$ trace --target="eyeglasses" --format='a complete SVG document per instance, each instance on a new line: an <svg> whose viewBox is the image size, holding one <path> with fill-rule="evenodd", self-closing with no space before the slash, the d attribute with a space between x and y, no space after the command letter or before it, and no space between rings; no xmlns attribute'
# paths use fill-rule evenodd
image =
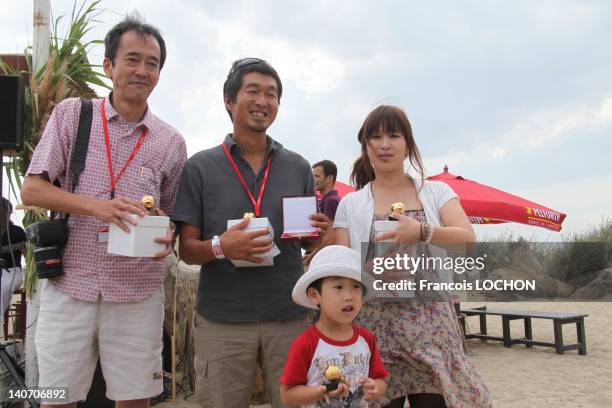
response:
<svg viewBox="0 0 612 408"><path fill-rule="evenodd" d="M229 74L230 78L238 69L248 66L260 63L263 63L269 65L265 60L259 58L255 58L249 57L251 58L245 58L236 63L231 69Z"/></svg>

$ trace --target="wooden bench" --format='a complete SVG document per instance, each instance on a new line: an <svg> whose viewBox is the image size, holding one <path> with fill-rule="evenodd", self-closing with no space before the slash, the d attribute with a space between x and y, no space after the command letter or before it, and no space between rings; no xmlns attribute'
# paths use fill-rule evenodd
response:
<svg viewBox="0 0 612 408"><path fill-rule="evenodd" d="M476 338L484 341L490 340L503 342L505 347L510 347L514 344L523 344L527 347L539 346L554 347L557 354L562 354L568 350L573 350L577 349L580 355L586 355L587 353L584 323L584 318L589 316L585 314L542 312L523 310L502 309L490 308L484 307L461 309L461 313L466 316L479 316L480 324L480 332L467 334L465 330L465 319L460 320L466 339ZM553 320L554 334L554 343L538 341L533 341L531 319L548 319ZM492 336L488 335L486 316L489 315L502 316L502 337ZM565 345L563 341L562 327L566 324L576 324L577 336L577 343ZM524 323L524 338L511 338L510 327L510 321L519 319L523 319Z"/></svg>

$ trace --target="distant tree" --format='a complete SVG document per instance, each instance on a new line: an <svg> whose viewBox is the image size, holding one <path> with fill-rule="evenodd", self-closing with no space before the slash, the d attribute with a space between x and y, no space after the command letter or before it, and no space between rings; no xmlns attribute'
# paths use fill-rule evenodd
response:
<svg viewBox="0 0 612 408"><path fill-rule="evenodd" d="M101 11L97 7L101 0L95 0L87 8L85 0L80 6L74 3L66 35L61 38L58 34L58 27L64 16L60 16L55 20L51 30L49 60L36 72L32 72L32 46L27 46L24 52L28 63L28 71L21 71L0 60L0 73L12 75L21 75L31 78L26 87L23 135L23 149L15 154L8 163L1 163L5 169L14 198L19 202L20 198L18 192L34 151L39 141L46 124L55 106L62 100L72 97L94 98L98 96L90 85L96 85L111 89L102 73L95 69L101 66L90 64L87 53L93 46L104 43L102 40L85 41L84 37L91 29ZM33 259L32 248L28 245L24 285L28 294L31 295L36 283L36 276ZM23 222L25 227L36 221L48 219L47 211L41 208L17 206L25 211Z"/></svg>

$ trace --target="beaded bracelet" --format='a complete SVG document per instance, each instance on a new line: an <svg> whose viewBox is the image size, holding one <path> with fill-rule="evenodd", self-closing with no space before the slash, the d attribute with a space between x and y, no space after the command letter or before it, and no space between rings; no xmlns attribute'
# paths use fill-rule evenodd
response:
<svg viewBox="0 0 612 408"><path fill-rule="evenodd" d="M422 222L421 225L421 232L420 241L424 242L426 239L429 233L429 224L426 222Z"/></svg>
<svg viewBox="0 0 612 408"><path fill-rule="evenodd" d="M420 240L421 242L430 243L433 236L433 228L430 224L426 222L422 222L421 225L421 233Z"/></svg>
<svg viewBox="0 0 612 408"><path fill-rule="evenodd" d="M425 240L425 243L429 244L433 238L434 230L433 226L429 224L427 224L428 228L428 231L427 236Z"/></svg>

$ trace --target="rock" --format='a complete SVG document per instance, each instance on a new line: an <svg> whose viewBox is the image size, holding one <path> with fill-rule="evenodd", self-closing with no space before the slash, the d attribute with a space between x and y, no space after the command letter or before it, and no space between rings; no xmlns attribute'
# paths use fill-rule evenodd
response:
<svg viewBox="0 0 612 408"><path fill-rule="evenodd" d="M576 290L572 297L573 300L612 300L612 268L608 268L603 270L599 271L596 278L587 285Z"/></svg>
<svg viewBox="0 0 612 408"><path fill-rule="evenodd" d="M566 282L577 289L579 289L588 285L589 284L598 277L601 272L601 270L597 270L597 271L586 273L583 275Z"/></svg>
<svg viewBox="0 0 612 408"><path fill-rule="evenodd" d="M499 268L489 274L489 279L494 280L509 280L513 281L522 280L531 280L535 281L535 290L530 292L520 291L499 291L495 293L489 293L489 295L499 299L539 298L554 299L563 298L568 299L574 289L573 287L550 277L544 274L542 270L536 270L504 268Z"/></svg>

